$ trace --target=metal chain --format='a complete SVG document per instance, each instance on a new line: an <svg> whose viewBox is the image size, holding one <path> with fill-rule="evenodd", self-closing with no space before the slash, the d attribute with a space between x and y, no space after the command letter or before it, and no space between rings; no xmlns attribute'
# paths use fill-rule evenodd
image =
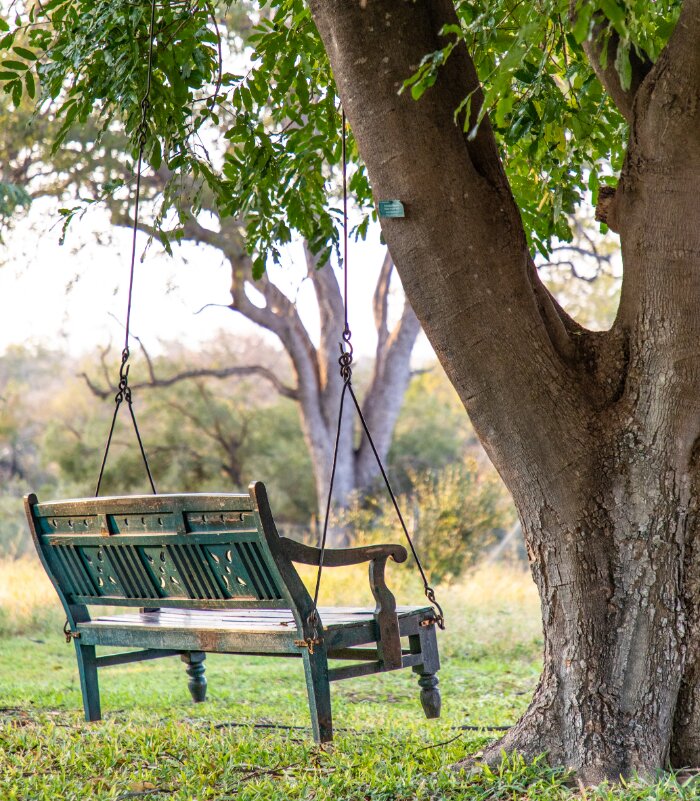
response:
<svg viewBox="0 0 700 801"><path fill-rule="evenodd" d="M131 314L134 282L142 175L143 156L147 141L148 125L148 115L151 107L150 96L152 81L156 10L156 0L152 0L150 13L149 36L149 44L146 87L140 104L141 116L137 129L138 155L132 233L130 272L125 329L125 340L120 363L118 390L115 396L115 407L101 465L95 492L95 496L99 495L117 418L121 404L126 401L144 465L153 494L157 493L156 489L132 404L132 393L128 383L130 351L129 347Z"/></svg>
<svg viewBox="0 0 700 801"><path fill-rule="evenodd" d="M352 383L352 373L353 351L348 316L348 259L347 168L346 119L344 109L342 115L342 160L344 256L343 260L344 282L344 327L340 349L339 367L343 383L341 395L331 474L320 546L320 555L313 599L313 608L307 619L310 635L304 640L295 643L309 648L309 652L313 653L314 645L319 643L318 630L320 619L318 611L318 601L322 576L336 469L346 393L349 393L375 458L389 495L423 582L425 596L436 611L433 620L423 621L428 624L436 624L444 630L445 620L443 611L436 598L434 589L430 586L424 569L404 519L396 497L353 388Z"/></svg>
<svg viewBox="0 0 700 801"><path fill-rule="evenodd" d="M343 266L344 288L344 324L343 339L351 349L350 343L351 335L349 326L348 309L348 203L347 180L347 123L344 108L341 108L342 116L341 120L342 128L342 180L343 202Z"/></svg>

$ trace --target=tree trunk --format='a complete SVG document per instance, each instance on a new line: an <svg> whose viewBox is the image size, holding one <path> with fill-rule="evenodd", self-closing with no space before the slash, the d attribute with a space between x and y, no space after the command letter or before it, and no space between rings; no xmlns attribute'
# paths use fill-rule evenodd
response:
<svg viewBox="0 0 700 801"><path fill-rule="evenodd" d="M360 425L350 394L345 395L342 424L338 434L338 423L343 385L339 362L344 306L339 284L330 264L320 265L309 248L305 247L308 275L314 287L320 318L320 343L312 352L313 376L308 369L304 372L295 353L287 346L297 377L302 425L313 463L317 495L319 525L324 524L334 460L335 464L331 509L336 511L347 507L353 494L368 491L380 469L363 433L356 449L355 437ZM414 344L421 327L407 301L401 319L390 332L387 319L388 297L393 263L387 252L375 290L375 323L377 334L374 370L362 406L364 415L382 460L386 459L395 425L410 378L410 360ZM348 544L348 533L331 525L328 542L335 546Z"/></svg>
<svg viewBox="0 0 700 801"><path fill-rule="evenodd" d="M700 441L700 227L697 216L697 191L700 174L700 0L686 0L676 31L655 66L636 64L631 88L609 87L633 131L625 166L608 212L610 226L621 234L625 270L620 311L611 331L591 334L571 320L540 282L526 247L522 226L487 117L472 140L465 136L463 120L453 121L454 108L470 93L475 116L482 99L474 67L464 44L459 44L431 87L417 103L399 90L424 56L445 44L441 29L458 23L451 0L334 0L309 0L377 199L399 198L406 208L406 219L382 220L383 231L409 299L490 456L513 495L521 519L533 574L541 596L545 666L531 705L516 726L484 756L498 761L502 748L532 757L546 751L551 762L575 769L584 783L652 772L669 764L700 766L700 572L697 511ZM615 70L600 69L601 81L618 81Z"/></svg>
<svg viewBox="0 0 700 801"><path fill-rule="evenodd" d="M486 757L498 759L501 748L515 749L532 757L546 750L553 761L576 769L581 780L590 784L635 772L648 773L667 765L673 743L674 716L686 658L687 612L684 601L683 557L696 523L688 513L688 497L677 456L632 433L635 421L615 419L592 430L585 452L562 470L545 492L527 479L521 482L518 502L533 573L541 597L544 637L544 670L530 709L512 731Z"/></svg>

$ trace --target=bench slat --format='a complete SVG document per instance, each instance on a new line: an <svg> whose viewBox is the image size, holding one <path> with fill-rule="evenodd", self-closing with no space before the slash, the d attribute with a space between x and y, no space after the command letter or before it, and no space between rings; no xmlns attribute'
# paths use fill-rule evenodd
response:
<svg viewBox="0 0 700 801"><path fill-rule="evenodd" d="M121 496L104 496L93 498L70 499L38 503L35 507L37 516L78 516L82 514L100 514L106 507L118 513L143 514L172 511L177 505L179 510L187 512L215 512L230 511L245 512L254 510L250 496L246 494L226 493L185 493L172 494Z"/></svg>
<svg viewBox="0 0 700 801"><path fill-rule="evenodd" d="M252 653L291 654L298 653L300 649L293 644L299 635L294 629L279 636L271 636L269 632L225 630L196 627L191 628L141 627L117 627L86 625L80 624L80 646L99 646L175 650L185 652L198 651L212 653L233 653L248 654Z"/></svg>
<svg viewBox="0 0 700 801"><path fill-rule="evenodd" d="M155 545L162 542L183 540L183 535L173 530L168 531L164 527L158 531L136 530L132 527L129 531L114 533L93 533L92 525L89 521L97 518L90 518L88 522L91 527L83 532L64 531L59 527L54 528L50 521L55 519L58 526L73 518L42 518L43 524L40 531L50 545L55 546L80 544L101 546L107 543L120 544ZM231 529L216 529L186 533L185 541L201 544L214 544L220 541L223 536L236 533L236 539L242 542L258 540L258 530L248 522L232 525Z"/></svg>
<svg viewBox="0 0 700 801"><path fill-rule="evenodd" d="M190 609L195 605L205 610L220 610L235 607L241 603L247 603L251 608L260 609L273 609L288 608L288 602L276 600L252 600L244 598L214 600L210 599L193 601L187 598L125 598L121 596L111 596L107 595L98 597L75 595L71 596L73 604L128 607L153 607Z"/></svg>
<svg viewBox="0 0 700 801"><path fill-rule="evenodd" d="M170 609L159 612L145 612L138 614L118 614L98 617L89 623L80 624L80 628L95 625L108 625L121 626L144 625L157 627L192 626L227 629L234 628L258 627L262 630L271 630L295 628L296 624L292 611L287 609L264 610L240 609L216 611L188 609ZM358 608L341 612L332 607L318 609L326 631L355 624L374 623L374 610L370 608ZM399 618L410 617L431 611L424 607L403 607L399 613Z"/></svg>

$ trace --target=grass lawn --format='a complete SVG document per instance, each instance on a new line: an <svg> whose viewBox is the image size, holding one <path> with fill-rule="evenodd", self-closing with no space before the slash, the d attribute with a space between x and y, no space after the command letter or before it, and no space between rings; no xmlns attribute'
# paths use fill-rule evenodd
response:
<svg viewBox="0 0 700 801"><path fill-rule="evenodd" d="M341 682L332 686L336 740L332 746L316 747L311 739L302 665L296 660L214 655L207 657L208 702L195 706L190 702L184 665L176 658L105 669L100 674L104 721L84 723L73 646L66 645L60 632L62 617L35 563L27 561L0 564L0 801L66 799L171 799L175 801L215 799L330 799L366 801L409 799L556 799L571 796L563 774L541 763L531 767L505 760L499 771L480 770L468 777L449 768L497 735L488 726L509 726L525 708L538 678L540 641L537 598L526 574L501 568L482 569L460 586L444 591L450 626L441 638L443 715L439 721L425 721L420 707L416 678L409 670ZM590 798L700 798L700 791L672 776L653 784L638 783L623 789L599 788ZM351 586L337 583L329 588L340 604L347 600ZM464 724L484 730L460 729Z"/></svg>

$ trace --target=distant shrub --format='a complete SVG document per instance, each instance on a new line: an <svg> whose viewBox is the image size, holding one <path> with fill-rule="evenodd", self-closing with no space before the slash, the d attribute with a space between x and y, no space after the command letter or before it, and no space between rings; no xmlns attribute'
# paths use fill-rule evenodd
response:
<svg viewBox="0 0 700 801"><path fill-rule="evenodd" d="M510 527L516 518L511 498L494 469L468 456L463 462L451 465L439 471L430 471L411 475L412 490L399 496L399 505L417 550L431 581L436 583L457 578L486 549L496 542L499 532ZM337 527L343 529L354 545L376 542L403 542L404 538L393 505L384 491L378 490L374 495L356 500L337 522Z"/></svg>

